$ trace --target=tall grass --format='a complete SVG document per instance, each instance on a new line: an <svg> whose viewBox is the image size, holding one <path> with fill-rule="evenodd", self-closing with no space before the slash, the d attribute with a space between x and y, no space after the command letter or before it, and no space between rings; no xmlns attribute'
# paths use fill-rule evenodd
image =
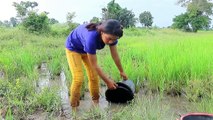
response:
<svg viewBox="0 0 213 120"><path fill-rule="evenodd" d="M36 93L36 88L35 84L38 79L38 71L39 67L43 62L47 62L49 64L48 66L53 76L57 75L62 70L62 66L61 62L65 57L62 50L63 48L64 38L56 38L49 36L39 35L41 36L35 36L37 35L27 33L18 29L4 29L0 36L0 69L4 74L3 78L0 78L0 94L4 99L0 100L4 104L1 109L5 109L9 117L11 115L8 113L13 113L17 119L26 118L27 115L32 113L37 109L43 109L44 111L55 112L59 109L58 103L60 105L58 93L56 91L48 90L48 92L41 92L40 94ZM59 46L62 49L58 49Z"/></svg>
<svg viewBox="0 0 213 120"><path fill-rule="evenodd" d="M156 96L148 97L143 96L143 98L135 98L134 102L127 106L123 105L121 108L117 108L117 111L110 111L110 109L104 109L96 108L89 111L84 114L84 115L76 119L82 119L103 120L126 120L130 119L139 120L170 120L177 119L177 115L174 114L173 111L170 111L172 106L170 106L167 104L162 104L162 102L160 98L160 96Z"/></svg>
<svg viewBox="0 0 213 120"><path fill-rule="evenodd" d="M189 81L194 80L212 80L213 66L213 56L210 55L213 54L213 50L212 48L213 42L211 39L213 36L212 32L198 32L197 34L191 33L183 33L178 31L165 29L163 30L152 30L148 31L136 29L126 30L127 35L120 40L118 45L121 58L123 65L125 70L129 76L129 79L136 80L140 78L141 81L146 80L148 81L148 87L151 89L156 89L162 92L166 90L167 91L173 90L181 92L183 88L188 86ZM103 62L103 66L107 66L105 71L111 71L113 76L117 79L118 77L118 72L115 72L116 68L112 66L111 57L107 56L102 59L106 59L107 62Z"/></svg>
<svg viewBox="0 0 213 120"><path fill-rule="evenodd" d="M209 109L201 109L205 107L209 108L213 105L208 106L208 101L212 101L213 81L213 48L212 50L213 42L212 40L213 36L212 31L200 31L197 33L184 33L179 31L168 29L154 29L152 30L131 28L124 31L124 36L119 40L118 49L123 67L129 78L138 84L146 83L146 87L151 90L156 90L162 93L166 92L167 93L172 91L184 93L192 101L197 103L200 107L199 109L205 111L212 111ZM45 35L36 35L24 32L18 29L6 29L0 28L0 71L4 72L4 78L0 78L0 95L5 98L4 102L8 105L15 105L23 111L30 108L34 110L40 106L47 111L51 111L56 105L54 99L56 94L53 90L51 93L45 92L39 97L35 98L34 96L35 92L33 87L29 87L38 79L38 67L44 62L48 63L48 68L52 74L52 76L57 76L61 70L65 71L68 83L70 83L72 78L70 73L65 54L64 43L66 39L63 35L59 36ZM107 46L104 50L98 52L98 62L105 72L116 81L122 80L119 75L119 72L114 64ZM21 97L14 101L13 97L15 93L13 92L17 83L18 79L22 85L18 89ZM24 103L29 100L32 103L37 103L36 106L25 105ZM201 98L205 98L205 101L199 102ZM8 106L8 117L11 110ZM8 93L7 98L4 93ZM49 105L53 102L54 106ZM50 99L50 101L46 101L46 99Z"/></svg>

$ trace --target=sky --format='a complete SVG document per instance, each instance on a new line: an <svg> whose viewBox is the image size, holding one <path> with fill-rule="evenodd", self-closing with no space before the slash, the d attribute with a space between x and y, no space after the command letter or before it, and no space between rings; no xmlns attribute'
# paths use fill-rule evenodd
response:
<svg viewBox="0 0 213 120"><path fill-rule="evenodd" d="M60 22L61 23L66 22L66 16L68 12L75 12L76 17L73 20L78 23L83 23L84 21L88 21L92 19L94 16L97 17L101 17L101 9L107 6L107 4L112 0L27 0L30 1L35 1L39 4L37 8L40 12L45 11L49 12L48 17L50 18L54 18ZM172 20L175 16L180 15L180 14L185 12L186 10L187 9L183 8L176 4L177 0L115 0L115 2L119 4L122 8L126 8L134 13L136 18L138 18L140 13L147 11L151 12L152 16L154 17L153 20L153 24L154 26L163 27L167 27L171 25L173 23ZM24 0L1 0L0 5L0 21L9 20L11 16L12 17L16 17L16 12L15 7L12 6L12 3L15 2L26 1ZM136 26L140 26L139 22Z"/></svg>

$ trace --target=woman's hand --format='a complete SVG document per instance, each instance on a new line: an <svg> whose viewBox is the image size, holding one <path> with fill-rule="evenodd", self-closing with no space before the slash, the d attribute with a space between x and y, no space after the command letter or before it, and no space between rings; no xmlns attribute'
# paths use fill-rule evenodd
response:
<svg viewBox="0 0 213 120"><path fill-rule="evenodd" d="M107 84L108 89L113 90L117 88L118 86L113 80L109 79L106 84Z"/></svg>
<svg viewBox="0 0 213 120"><path fill-rule="evenodd" d="M128 80L128 77L127 76L124 72L120 72L121 79L122 77L123 79L124 80Z"/></svg>

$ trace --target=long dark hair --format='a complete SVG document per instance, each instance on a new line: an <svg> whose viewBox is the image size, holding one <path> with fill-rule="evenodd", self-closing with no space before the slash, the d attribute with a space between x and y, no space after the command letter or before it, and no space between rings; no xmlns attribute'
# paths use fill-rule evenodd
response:
<svg viewBox="0 0 213 120"><path fill-rule="evenodd" d="M119 38L123 36L123 28L119 21L114 19L109 19L101 23L89 23L86 27L89 31L96 30L100 33L101 32L102 32L113 35L118 36Z"/></svg>

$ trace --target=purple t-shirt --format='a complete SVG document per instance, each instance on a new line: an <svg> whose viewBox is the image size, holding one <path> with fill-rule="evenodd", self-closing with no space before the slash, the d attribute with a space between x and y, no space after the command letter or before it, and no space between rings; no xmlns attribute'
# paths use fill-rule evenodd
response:
<svg viewBox="0 0 213 120"><path fill-rule="evenodd" d="M71 32L67 38L65 45L67 49L80 53L83 53L96 54L96 50L98 49L99 50L104 48L105 47L105 43L102 40L99 33L96 30L88 31L86 27L86 24L82 24L84 25L80 25ZM116 40L114 43L110 44L110 46L116 45L118 41Z"/></svg>

